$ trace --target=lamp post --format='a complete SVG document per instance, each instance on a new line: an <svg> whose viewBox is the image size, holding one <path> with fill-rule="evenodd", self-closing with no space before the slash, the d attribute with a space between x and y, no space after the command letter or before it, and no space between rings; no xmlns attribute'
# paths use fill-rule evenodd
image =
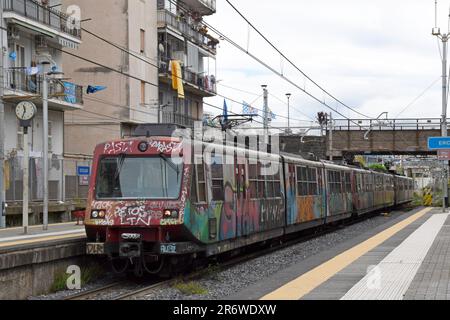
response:
<svg viewBox="0 0 450 320"><path fill-rule="evenodd" d="M442 41L443 48L442 57L442 104L441 137L448 137L447 116L447 91L448 93L447 84L447 47L449 38L449 34L441 34L440 30L436 25L432 30L432 35L435 36ZM443 211L445 212L448 202L448 163L444 162L443 171Z"/></svg>
<svg viewBox="0 0 450 320"><path fill-rule="evenodd" d="M292 94L291 93L287 93L286 95L288 103L288 131L289 135L291 133L290 126L290 99Z"/></svg>
<svg viewBox="0 0 450 320"><path fill-rule="evenodd" d="M43 177L44 181L43 192L44 199L43 200L43 230L48 230L48 207L49 203L48 184L48 165L49 161L48 138L48 82L52 79L48 76L60 75L64 74L62 72L54 71L49 72L44 72L43 77L43 87L42 91L43 107Z"/></svg>

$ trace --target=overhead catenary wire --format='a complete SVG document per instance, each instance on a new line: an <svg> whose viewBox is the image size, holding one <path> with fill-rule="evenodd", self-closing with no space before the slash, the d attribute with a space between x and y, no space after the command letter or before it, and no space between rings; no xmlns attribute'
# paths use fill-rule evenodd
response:
<svg viewBox="0 0 450 320"><path fill-rule="evenodd" d="M321 86L303 71L267 38L259 29L255 27L253 23L249 21L249 19L245 17L245 15L238 10L229 0L225 0L233 9L236 13L244 19L248 25L260 35L273 49L279 53L281 57L282 57L306 78L325 93L340 104L353 112L370 119L371 117L364 114L360 112L349 106L333 95ZM280 73L283 74L283 72Z"/></svg>

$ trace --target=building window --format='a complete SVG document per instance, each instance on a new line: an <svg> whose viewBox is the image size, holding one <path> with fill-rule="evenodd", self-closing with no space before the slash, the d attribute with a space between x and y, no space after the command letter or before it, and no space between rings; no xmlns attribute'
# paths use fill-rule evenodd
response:
<svg viewBox="0 0 450 320"><path fill-rule="evenodd" d="M140 32L140 52L141 54L145 54L145 30L141 29Z"/></svg>
<svg viewBox="0 0 450 320"><path fill-rule="evenodd" d="M146 87L146 83L143 81L141 81L141 105L145 105L146 103L146 91L145 93Z"/></svg>

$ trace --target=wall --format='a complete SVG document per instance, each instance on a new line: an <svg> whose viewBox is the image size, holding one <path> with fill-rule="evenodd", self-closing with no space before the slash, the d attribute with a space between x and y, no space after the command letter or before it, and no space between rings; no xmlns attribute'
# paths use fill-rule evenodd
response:
<svg viewBox="0 0 450 320"><path fill-rule="evenodd" d="M73 82L89 85L96 85L107 86L106 90L90 95L85 95L84 111L66 112L66 126L65 145L67 154L76 154L91 155L96 144L111 139L120 138L120 122L149 122L157 120L157 111L156 106L140 106L141 98L141 84L139 80L134 80L118 73L65 55L63 64L66 76L71 77ZM146 29L146 55L149 62L156 64L157 49L156 30L156 0L123 0L111 1L67 0L64 4L74 4L80 6L83 17L93 19L83 24L84 28L123 47L127 48L139 55L140 47L140 29ZM83 32L83 42L79 49L73 53L115 69L146 80L151 83L158 84L157 69L88 34ZM158 95L156 86L146 84L146 104L157 103Z"/></svg>

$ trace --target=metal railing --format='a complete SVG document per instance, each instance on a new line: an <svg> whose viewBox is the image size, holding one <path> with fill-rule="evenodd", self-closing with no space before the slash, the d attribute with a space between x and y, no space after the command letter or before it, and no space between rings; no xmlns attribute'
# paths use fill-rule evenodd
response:
<svg viewBox="0 0 450 320"><path fill-rule="evenodd" d="M69 16L59 11L49 7L47 7L34 0L3 0L3 8L4 12L14 12L34 21L41 23L58 31L63 32L79 39L81 39L81 30L74 27L69 18Z"/></svg>
<svg viewBox="0 0 450 320"><path fill-rule="evenodd" d="M204 73L196 73L189 70L183 67L182 68L183 80L193 85L198 86L202 90L206 91L213 94L217 94L217 87L215 77L214 75L207 75ZM159 74L171 75L171 70L169 70L170 58L166 61L160 61L159 65Z"/></svg>
<svg viewBox="0 0 450 320"><path fill-rule="evenodd" d="M207 36L199 31L202 25L200 22L198 25L193 24L189 24L185 18L176 15L172 13L167 10L158 10L157 20L159 24L169 25L182 33L186 37L198 45L203 47L208 50L214 54L216 54L216 47L219 41L214 39L210 36Z"/></svg>
<svg viewBox="0 0 450 320"><path fill-rule="evenodd" d="M40 75L29 75L26 70L26 68L11 68L5 70L5 89L26 92L38 95L42 95L42 85L43 77ZM83 87L71 83L58 80L52 80L49 84L49 98L60 100L69 103L83 105Z"/></svg>
<svg viewBox="0 0 450 320"><path fill-rule="evenodd" d="M193 127L195 121L199 121L199 120L189 116L172 112L167 111L163 111L161 114L161 119L162 123L167 124L175 124L187 127Z"/></svg>
<svg viewBox="0 0 450 320"><path fill-rule="evenodd" d="M214 11L216 11L216 0L198 0L201 2L206 6Z"/></svg>
<svg viewBox="0 0 450 320"><path fill-rule="evenodd" d="M333 121L333 130L338 131L367 131L369 128L372 131L395 131L418 130L440 130L441 123L441 119L437 118L412 118L410 119L406 118L404 119L381 119L377 120L365 119L338 119Z"/></svg>
<svg viewBox="0 0 450 320"><path fill-rule="evenodd" d="M85 179L81 179L77 174L77 165L89 166L93 165L91 161L79 161L73 160L51 159L49 169L49 200L54 201L83 200L87 199L87 196L89 187ZM7 202L19 202L23 201L23 158L19 156L14 156L6 159L5 166L6 177L5 182L6 198ZM29 185L30 189L29 196L29 200L33 202L39 202L43 201L43 191L42 158L31 158L29 165Z"/></svg>

